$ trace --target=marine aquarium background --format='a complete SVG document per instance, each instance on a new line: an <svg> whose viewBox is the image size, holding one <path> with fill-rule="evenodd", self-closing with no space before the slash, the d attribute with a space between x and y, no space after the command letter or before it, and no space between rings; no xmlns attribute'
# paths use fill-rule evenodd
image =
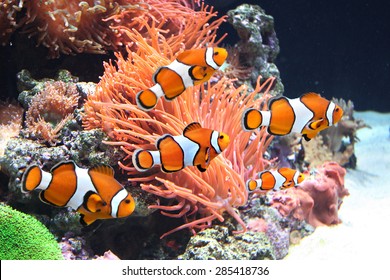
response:
<svg viewBox="0 0 390 280"><path fill-rule="evenodd" d="M69 1L42 5L40 1L0 0L0 201L0 259L131 259L238 260L327 258L355 256L359 241L370 234L368 228L378 228L372 247L361 249L361 255L389 245L382 226L389 218L390 192L389 180L390 108L390 21L388 15L390 4L385 1L265 1L205 1L165 0ZM46 171L71 160L86 171L102 164L113 167L102 172L114 177L135 200L135 211L125 218L98 220L87 226L80 223L80 216L90 211L86 198L78 211L63 207L56 207L41 202L38 191L21 193L24 172L34 164ZM248 107L268 111L268 102L277 95L295 99L308 92L315 92L341 107L345 115L336 125L328 127L309 142L300 134L274 135L264 128L248 132L243 131L240 118ZM191 122L198 122L204 127L227 133L231 139L228 148L212 158L206 173L190 166L173 173L166 173L155 167L142 173L136 169L132 157L136 149L152 149L162 135L180 135ZM159 67L169 65L182 51L210 47L225 47L229 53L226 63L203 84L188 88L173 101L159 100L156 109L146 112L137 107L137 93L153 86L152 76ZM265 171L282 167L292 169L305 176L303 183L287 189L248 193L245 183ZM76 176L88 176L78 170Z"/></svg>

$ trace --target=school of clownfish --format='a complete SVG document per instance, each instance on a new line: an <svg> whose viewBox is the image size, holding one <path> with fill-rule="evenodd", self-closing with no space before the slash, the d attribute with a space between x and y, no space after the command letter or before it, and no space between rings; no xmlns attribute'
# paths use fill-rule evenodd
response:
<svg viewBox="0 0 390 280"><path fill-rule="evenodd" d="M125 188L115 179L113 168L105 164L87 169L78 167L73 161L64 161L59 163L48 172L43 171L38 165L29 166L23 174L22 183L22 192L29 192L36 190L41 190L39 196L42 201L48 204L59 207L70 207L80 213L82 224L88 225L99 219L121 218L131 215L135 208L135 201ZM343 110L336 104L323 98L318 94L311 92L293 100L283 96L271 99L267 111L261 111L255 108L246 109L242 117L242 128L249 132L260 127L267 127L268 134L281 136L294 132L301 133L306 142L314 137L321 131L337 123L343 115ZM228 134L201 127L199 123L194 122L184 128L182 135L173 135L165 134L156 141L156 150L146 150L138 149L133 152L132 163L138 171L145 172L158 164L163 172L177 172L188 166L195 166L201 172L206 171L212 160L226 149L230 142ZM183 51L171 64L159 68L153 76L153 86L138 93L136 97L137 106L145 112L154 109L161 96L170 101L180 96L187 88L207 82L216 70L220 68L227 58L228 52L223 48L206 48ZM250 179L245 183L248 193L259 191L279 190L296 186L304 180L304 175L298 171L288 168L280 168L273 170L266 170L258 174L258 179Z"/></svg>

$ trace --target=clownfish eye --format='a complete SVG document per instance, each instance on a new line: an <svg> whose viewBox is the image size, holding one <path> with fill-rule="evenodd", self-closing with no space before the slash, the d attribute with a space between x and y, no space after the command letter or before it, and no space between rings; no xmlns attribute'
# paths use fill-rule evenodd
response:
<svg viewBox="0 0 390 280"><path fill-rule="evenodd" d="M224 137L225 136L221 135L220 134L219 139L223 140L221 139L224 139Z"/></svg>
<svg viewBox="0 0 390 280"><path fill-rule="evenodd" d="M219 55L219 52L217 51L213 53L215 54L213 55Z"/></svg>
<svg viewBox="0 0 390 280"><path fill-rule="evenodd" d="M130 202L129 198L128 200L127 198L125 201L126 204L129 204Z"/></svg>
<svg viewBox="0 0 390 280"><path fill-rule="evenodd" d="M339 108L336 108L335 111L338 112L339 110Z"/></svg>

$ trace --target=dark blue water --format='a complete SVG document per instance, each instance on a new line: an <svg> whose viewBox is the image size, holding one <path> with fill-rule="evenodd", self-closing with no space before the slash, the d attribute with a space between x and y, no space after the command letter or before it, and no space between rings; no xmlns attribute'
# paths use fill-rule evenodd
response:
<svg viewBox="0 0 390 280"><path fill-rule="evenodd" d="M342 0L313 1L303 0L277 0L237 1L206 1L215 4L221 12L234 8L241 3L259 4L268 14L273 16L275 21L275 29L280 42L281 51L276 61L285 89L285 94L294 97L308 91L316 91L329 98L333 96L353 100L356 110L375 110L385 112L390 112L390 1L368 0L356 0L352 1ZM234 36L235 32L226 24L223 31L228 31L231 42L235 40Z"/></svg>

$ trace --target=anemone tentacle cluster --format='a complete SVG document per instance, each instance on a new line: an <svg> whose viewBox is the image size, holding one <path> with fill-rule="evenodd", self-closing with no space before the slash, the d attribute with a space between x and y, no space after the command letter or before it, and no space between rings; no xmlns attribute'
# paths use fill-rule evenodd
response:
<svg viewBox="0 0 390 280"><path fill-rule="evenodd" d="M241 116L247 106L264 107L274 80L271 78L260 84L260 77L256 88L250 93L246 85L235 88L233 80L220 76L219 81L209 81L207 85L198 86L187 89L181 97L170 102L164 101L159 102L154 110L146 113L137 107L135 99L137 92L151 86L153 73L161 66L169 64L174 58L184 41L172 45L172 41L166 39L153 27L148 26L150 41L144 38L142 34L134 30L126 30L126 34L137 43L137 52L131 52L129 48L126 60L120 53L116 54L117 60L115 66L113 63L105 64L105 72L94 95L90 95L85 105L85 114L83 122L85 129L102 128L112 140L105 143L119 146L128 155L118 164L127 172L130 181L143 182L142 189L163 198L174 199L176 203L168 205L157 204L150 207L161 210L162 214L172 217L184 217L185 224L167 233L168 234L183 228L189 228L194 231L208 227L215 218L223 222L222 214L226 211L242 225L242 231L247 230L245 225L234 208L247 204L247 192L245 188L245 180L262 169L270 163L262 159L263 155L272 138L263 129L250 134L241 130ZM214 159L206 172L202 173L190 167L173 174L166 174L158 170L142 173L138 172L132 165L131 160L134 151L139 148L146 149L152 148L158 138L164 134L180 135L186 125L193 122L198 122L203 126L214 130L223 131L232 136L233 141L222 155ZM215 37L204 32L204 37L199 37L194 43L196 47L204 47L207 43L215 42ZM262 98L255 99L255 94L263 93ZM181 40L187 38L182 35Z"/></svg>

